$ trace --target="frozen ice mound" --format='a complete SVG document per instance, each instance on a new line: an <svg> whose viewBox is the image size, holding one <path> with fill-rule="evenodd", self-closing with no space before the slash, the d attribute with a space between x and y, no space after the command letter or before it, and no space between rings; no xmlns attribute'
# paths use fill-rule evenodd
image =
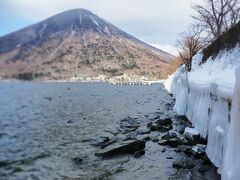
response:
<svg viewBox="0 0 240 180"><path fill-rule="evenodd" d="M240 178L240 142L238 138L240 135L240 47L238 46L229 51L222 51L214 60L210 57L206 63L201 64L202 55L200 54L194 56L193 61L192 72L186 73L184 65L180 67L173 76L169 79L165 85L167 90L170 90L176 100L174 107L174 110L180 115L186 115L193 125L196 132L200 133L200 136L208 140L206 151L209 158L219 169L219 173L223 174L223 179L230 180L235 180Z"/></svg>
<svg viewBox="0 0 240 180"><path fill-rule="evenodd" d="M226 146L226 150L224 158L223 165L222 179L225 180L236 180L240 178L240 142L239 138L240 132L240 66L239 66L236 72L237 81L234 90L233 99L231 113L231 118L229 127L228 132Z"/></svg>

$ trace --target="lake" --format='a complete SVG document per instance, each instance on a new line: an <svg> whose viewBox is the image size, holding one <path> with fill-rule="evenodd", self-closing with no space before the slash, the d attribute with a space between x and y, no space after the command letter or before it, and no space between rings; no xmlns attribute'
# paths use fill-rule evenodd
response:
<svg viewBox="0 0 240 180"><path fill-rule="evenodd" d="M112 137L117 136L121 141L130 133L113 133L119 128L120 120L126 118L133 118L137 120L141 126L146 126L150 119L156 115L174 117L175 113L172 111L173 99L164 89L163 84L154 84L146 86L116 86L105 83L32 83L17 82L15 83L0 83L0 179L182 179L191 179L191 176L208 179L217 179L216 170L212 165L203 173L199 173L197 169L189 170L177 170L171 167L174 159L185 157L182 153L176 152L174 148L166 148L166 152L163 154L163 147L151 141L146 143L145 155L139 158L135 158L129 155L121 156L106 160L97 157L93 154L100 151L99 147L96 147L91 143L100 137ZM150 137L160 137L161 132L151 132ZM196 159L196 167L200 167L202 162Z"/></svg>

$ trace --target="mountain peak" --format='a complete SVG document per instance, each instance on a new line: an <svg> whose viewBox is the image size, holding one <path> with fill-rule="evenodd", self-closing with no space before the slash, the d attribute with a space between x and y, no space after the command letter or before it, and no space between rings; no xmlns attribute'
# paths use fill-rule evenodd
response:
<svg viewBox="0 0 240 180"><path fill-rule="evenodd" d="M81 15L86 15L84 16L95 15L90 11L85 9L79 8L77 9L73 9L62 12L55 15L54 16L49 18L50 19L59 18L63 18L63 20L68 19L80 18L78 17Z"/></svg>
<svg viewBox="0 0 240 180"><path fill-rule="evenodd" d="M74 23L77 24L81 23L83 21L99 18L91 12L87 10L79 8L78 9L74 9L70 10L57 14L52 17L51 17L44 21L46 21L51 24L52 23L56 24L57 25L70 25Z"/></svg>
<svg viewBox="0 0 240 180"><path fill-rule="evenodd" d="M107 77L129 75L136 75L140 77L145 76L151 78L166 78L171 68L170 63L172 56L141 41L125 32L89 11L84 9L75 9L63 12L51 17L36 24L23 29L0 38L0 77L9 78L20 78L25 77L51 79L68 79L72 77L83 77L87 76L96 77L103 75Z"/></svg>

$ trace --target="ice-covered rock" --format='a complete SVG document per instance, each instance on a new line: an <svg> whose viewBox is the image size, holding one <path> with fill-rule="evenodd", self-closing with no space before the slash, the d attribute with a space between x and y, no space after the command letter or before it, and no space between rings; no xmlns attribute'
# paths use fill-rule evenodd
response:
<svg viewBox="0 0 240 180"><path fill-rule="evenodd" d="M192 128L186 127L184 133L184 137L187 139L194 141L200 139L200 135L198 131L196 129Z"/></svg>

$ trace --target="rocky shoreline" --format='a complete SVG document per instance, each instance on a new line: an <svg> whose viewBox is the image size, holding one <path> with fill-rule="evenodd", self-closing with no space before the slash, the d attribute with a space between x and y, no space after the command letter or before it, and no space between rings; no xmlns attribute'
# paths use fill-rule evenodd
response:
<svg viewBox="0 0 240 180"><path fill-rule="evenodd" d="M214 171L214 179L220 179L220 176L216 172L216 168L208 158L205 152L207 140L201 138L199 134L195 132L189 120L184 116L179 116L175 115L171 116L161 116L158 112L153 114L145 115L145 118L148 119L148 124L142 125L141 121L137 118L128 117L119 121L118 127L111 131L106 129L107 133L112 133L113 137L101 136L89 142L91 145L99 148L98 152L94 154L102 160L113 159L123 155L127 156L129 155L135 158L144 158L146 147L146 143L151 142L157 144L161 147L161 151L157 153L164 153L169 150L179 154L184 154L181 158L177 158L167 155L166 159L171 160L172 162L172 167L177 171L181 170L186 172L191 171L192 174L199 174L195 179L213 179L213 177L205 177L209 172L207 171ZM179 179L179 176L175 177Z"/></svg>

